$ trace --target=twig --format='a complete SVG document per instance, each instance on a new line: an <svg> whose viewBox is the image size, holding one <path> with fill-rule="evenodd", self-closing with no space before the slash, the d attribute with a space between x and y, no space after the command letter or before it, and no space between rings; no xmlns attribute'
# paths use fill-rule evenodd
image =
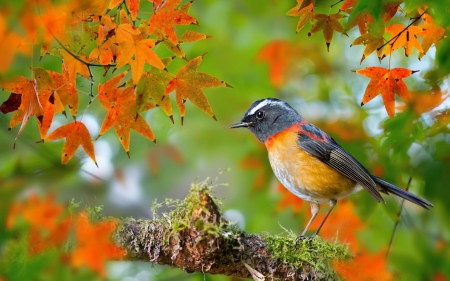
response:
<svg viewBox="0 0 450 281"><path fill-rule="evenodd" d="M400 222L401 215L404 207L405 199L402 199L401 206L400 204L400 209L397 215L397 220L394 227L389 244L386 255L386 259L388 258L391 248L393 244L394 239L398 226ZM412 179L412 177L409 177L408 184L407 183L406 191L408 191L409 190Z"/></svg>
<svg viewBox="0 0 450 281"><path fill-rule="evenodd" d="M336 5L344 1L345 0L339 0L339 1L335 3L330 6L330 9L334 7Z"/></svg>
<svg viewBox="0 0 450 281"><path fill-rule="evenodd" d="M392 41L395 41L390 45L393 45L397 40L403 32L404 32L411 26L420 19L421 19L423 15L428 11L426 9L424 12L417 17L411 19L415 19L409 24L401 31L396 35L393 37L388 41L378 48L377 47L377 51L378 51L388 44Z"/></svg>

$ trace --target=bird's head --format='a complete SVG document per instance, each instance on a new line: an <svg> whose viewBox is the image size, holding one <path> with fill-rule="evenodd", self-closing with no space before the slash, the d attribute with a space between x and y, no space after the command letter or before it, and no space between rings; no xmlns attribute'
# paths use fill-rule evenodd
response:
<svg viewBox="0 0 450 281"><path fill-rule="evenodd" d="M231 128L235 128L246 127L256 136L259 141L264 142L270 137L299 122L302 121L302 117L288 104L281 100L273 98L259 100L254 102L247 111L240 123L232 125Z"/></svg>

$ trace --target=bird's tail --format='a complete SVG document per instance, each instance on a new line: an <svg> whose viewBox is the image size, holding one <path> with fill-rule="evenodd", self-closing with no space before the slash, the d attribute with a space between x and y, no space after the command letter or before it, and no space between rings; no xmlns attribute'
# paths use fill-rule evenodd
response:
<svg viewBox="0 0 450 281"><path fill-rule="evenodd" d="M372 179L384 189L384 191L388 192L405 199L422 207L426 209L429 209L429 207L433 207L433 204L422 198L418 196L400 188L392 184L377 177L372 175Z"/></svg>

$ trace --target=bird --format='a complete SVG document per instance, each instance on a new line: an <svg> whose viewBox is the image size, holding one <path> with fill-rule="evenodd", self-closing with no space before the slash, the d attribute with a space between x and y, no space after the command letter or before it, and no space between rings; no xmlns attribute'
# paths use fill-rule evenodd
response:
<svg viewBox="0 0 450 281"><path fill-rule="evenodd" d="M319 128L305 120L297 111L284 101L274 98L266 98L254 102L249 108L240 122L231 126L230 128L248 128L260 142L264 143L268 152L268 156L271 167L278 180L293 194L309 203L312 215L303 232L297 237L296 242L308 238L310 242L318 234L338 200L364 189L378 202L386 203L380 193L393 194L427 209L434 205L422 198L382 179L373 175L357 160L345 150L330 136ZM324 218L315 233L309 237L304 236L320 210L320 204L329 203L329 208Z"/></svg>

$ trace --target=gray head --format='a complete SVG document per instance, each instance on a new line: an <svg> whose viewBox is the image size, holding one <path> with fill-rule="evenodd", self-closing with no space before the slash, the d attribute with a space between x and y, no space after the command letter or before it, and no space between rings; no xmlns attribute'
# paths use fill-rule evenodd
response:
<svg viewBox="0 0 450 281"><path fill-rule="evenodd" d="M257 137L259 141L264 142L270 137L303 120L301 116L288 104L281 100L273 98L268 98L266 99L258 100L252 104L244 116L240 123L234 124L231 128L247 127Z"/></svg>

